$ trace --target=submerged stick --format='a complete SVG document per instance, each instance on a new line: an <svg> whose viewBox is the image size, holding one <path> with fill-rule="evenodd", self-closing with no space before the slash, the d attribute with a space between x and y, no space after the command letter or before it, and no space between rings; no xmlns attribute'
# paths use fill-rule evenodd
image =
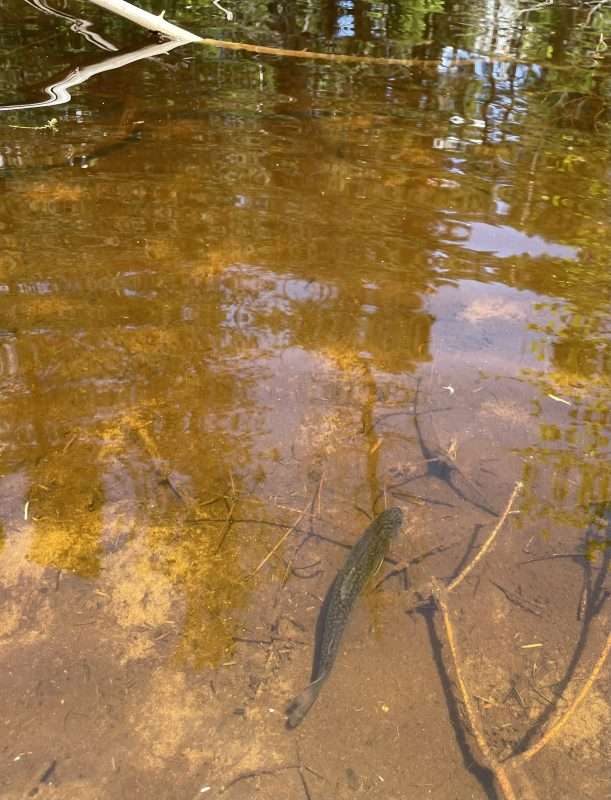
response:
<svg viewBox="0 0 611 800"><path fill-rule="evenodd" d="M316 498L316 492L312 499L303 510L295 522L280 538L251 574L251 577L257 574L261 569L280 547L284 542L296 529L308 511L308 509L312 508Z"/></svg>
<svg viewBox="0 0 611 800"><path fill-rule="evenodd" d="M270 559L291 533L295 531L302 520L308 511L312 514L314 509L317 498L319 497L323 481L323 477L322 474L319 483L313 495L311 500L300 513L297 519L293 524L278 541L250 575L249 577L256 575L265 564Z"/></svg>
<svg viewBox="0 0 611 800"><path fill-rule="evenodd" d="M221 549L230 530L234 523L233 513L235 509L238 502L238 498L235 494L232 498L230 506L228 512L227 520L223 529L220 536L216 550L217 554Z"/></svg>
<svg viewBox="0 0 611 800"><path fill-rule="evenodd" d="M449 593L460 584L491 547L512 507L515 499L522 487L519 481L515 486L503 514L477 554L462 572L445 588L433 579L431 593L442 620L444 637L450 653L455 696L464 731L470 738L475 752L482 764L493 773L498 794L505 800L533 800L535 794L527 775L522 768L548 744L564 727L584 700L601 672L611 651L611 635L607 634L605 643L587 678L568 706L562 710L556 705L546 729L535 744L521 753L499 761L486 740L483 733L461 670L457 644L447 602ZM447 664L443 664L445 671L450 675Z"/></svg>
<svg viewBox="0 0 611 800"><path fill-rule="evenodd" d="M495 527L486 540L476 555L462 571L447 587L448 594L455 589L466 577L491 547L497 535L510 512L514 502L517 496L523 487L523 483L519 480L515 485L513 491L503 512Z"/></svg>
<svg viewBox="0 0 611 800"><path fill-rule="evenodd" d="M555 717L542 736L536 743L523 753L510 760L513 763L527 762L534 756L555 736L560 732L583 701L600 673L611 650L611 635L608 635L605 645L588 678L567 709L561 712L557 708Z"/></svg>
<svg viewBox="0 0 611 800"><path fill-rule="evenodd" d="M225 792L234 785L244 780L247 780L264 776L275 775L286 770L299 769L300 765L298 764L288 764L274 767L269 767L246 771L239 774L221 787L220 792L223 793Z"/></svg>
<svg viewBox="0 0 611 800"><path fill-rule="evenodd" d="M458 694L458 707L462 717L465 731L470 734L476 749L479 750L481 763L492 771L504 800L517 800L515 793L503 766L497 760L490 748L479 726L477 716L474 709L463 677L458 655L458 650L446 600L449 589L443 589L440 584L433 580L433 597L441 614L445 632L445 638L449 646Z"/></svg>

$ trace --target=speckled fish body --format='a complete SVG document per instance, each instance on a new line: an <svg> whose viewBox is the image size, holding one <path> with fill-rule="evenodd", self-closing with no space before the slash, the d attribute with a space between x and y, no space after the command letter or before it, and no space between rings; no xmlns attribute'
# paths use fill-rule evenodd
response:
<svg viewBox="0 0 611 800"><path fill-rule="evenodd" d="M355 603L371 576L375 574L383 561L391 539L399 533L403 522L403 514L399 508L395 507L384 511L371 523L354 546L344 564L337 574L326 595L317 624L316 648L310 685L292 701L287 710L287 727L294 728L301 722L314 703L334 663L344 631Z"/></svg>

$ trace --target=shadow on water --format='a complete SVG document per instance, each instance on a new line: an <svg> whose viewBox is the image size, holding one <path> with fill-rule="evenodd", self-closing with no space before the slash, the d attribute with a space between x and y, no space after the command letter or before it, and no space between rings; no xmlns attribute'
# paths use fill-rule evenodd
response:
<svg viewBox="0 0 611 800"><path fill-rule="evenodd" d="M601 613L603 605L608 599L611 593L606 586L611 560L611 549L608 545L601 547L601 557L595 578L593 574L591 556L587 551L588 541L608 543L611 531L611 503L597 504L598 515L606 521L606 527L601 536L587 538L594 533L592 526L588 526L584 534L584 555L579 561L584 580L582 593L585 602L580 601L580 608L577 613L582 622L574 649L562 677L554 689L558 697L564 696L567 688L575 678L576 669L580 664L586 647L590 642L592 621ZM526 751L542 733L556 708L550 703L543 711L529 732L520 743L516 753Z"/></svg>
<svg viewBox="0 0 611 800"><path fill-rule="evenodd" d="M431 645L431 650L445 699L452 728L461 753L465 768L477 779L489 800L504 800L495 789L493 774L490 770L479 765L474 758L471 752L466 738L457 704L457 699L451 688L452 684L451 679L446 670L442 656L444 644L439 640L433 620L435 610L431 608L420 608L417 613L424 619Z"/></svg>

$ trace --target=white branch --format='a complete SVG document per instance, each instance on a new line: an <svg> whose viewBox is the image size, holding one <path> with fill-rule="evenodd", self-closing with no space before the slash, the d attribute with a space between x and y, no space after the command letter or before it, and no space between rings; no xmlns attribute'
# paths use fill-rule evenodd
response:
<svg viewBox="0 0 611 800"><path fill-rule="evenodd" d="M201 41L201 37L195 35L165 20L162 15L157 16L141 9L123 0L89 0L93 3L127 19L144 28L163 34L169 38L183 42L197 42Z"/></svg>
<svg viewBox="0 0 611 800"><path fill-rule="evenodd" d="M92 23L86 20L74 17L64 12L52 8L47 4L46 0L24 0L26 2L44 13L66 19L72 22L71 30L83 36L91 43L105 50L114 51L119 50L116 46L92 30Z"/></svg>
<svg viewBox="0 0 611 800"><path fill-rule="evenodd" d="M29 103L0 106L0 111L9 111L54 106L68 102L72 98L68 89L81 84L92 77L100 73L119 68L139 60L149 58L166 53L183 44L185 40L174 40L146 46L137 50L113 56L95 64L71 70L68 75L61 80L51 84L44 89L49 96L48 100Z"/></svg>

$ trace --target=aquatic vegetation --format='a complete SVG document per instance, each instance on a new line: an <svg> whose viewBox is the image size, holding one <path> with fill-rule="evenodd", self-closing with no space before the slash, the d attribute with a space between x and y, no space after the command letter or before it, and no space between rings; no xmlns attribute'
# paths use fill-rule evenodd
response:
<svg viewBox="0 0 611 800"><path fill-rule="evenodd" d="M176 655L177 661L199 668L218 664L231 658L235 645L234 637L238 628L240 610L245 607L253 590L245 580L246 574L241 564L240 554L245 545L239 530L234 531L219 551L218 546L219 525L206 525L204 518L196 524L184 525L177 519L174 523L150 526L147 532L147 539L156 568L171 580L184 594L186 608Z"/></svg>
<svg viewBox="0 0 611 800"><path fill-rule="evenodd" d="M104 493L97 467L98 448L94 442L77 437L66 450L51 449L42 456L32 475L32 486L28 500L27 515L34 529L28 557L39 564L70 572L85 578L93 578L100 574L102 559L102 542Z"/></svg>

